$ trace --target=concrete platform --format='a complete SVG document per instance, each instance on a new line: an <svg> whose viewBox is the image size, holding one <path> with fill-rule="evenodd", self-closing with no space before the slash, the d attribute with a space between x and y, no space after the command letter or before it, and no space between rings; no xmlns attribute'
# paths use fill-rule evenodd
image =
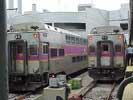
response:
<svg viewBox="0 0 133 100"><path fill-rule="evenodd" d="M74 94L79 95L83 95L85 93L87 86L94 80L88 76L88 72L84 73L77 77L82 79L82 88L73 90L72 89L70 95ZM44 98L45 94L44 96L44 92L43 90L42 94L32 95L24 99L27 100L46 100Z"/></svg>

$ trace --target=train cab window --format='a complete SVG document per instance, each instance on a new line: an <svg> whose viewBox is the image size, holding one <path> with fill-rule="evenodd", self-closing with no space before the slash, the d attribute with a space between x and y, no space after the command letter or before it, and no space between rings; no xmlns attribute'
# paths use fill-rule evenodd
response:
<svg viewBox="0 0 133 100"><path fill-rule="evenodd" d="M59 56L64 56L64 49L59 49Z"/></svg>
<svg viewBox="0 0 133 100"><path fill-rule="evenodd" d="M43 54L48 54L48 45L43 45Z"/></svg>
<svg viewBox="0 0 133 100"><path fill-rule="evenodd" d="M90 46L89 49L89 50L90 53L94 53L95 51L95 47L94 46Z"/></svg>
<svg viewBox="0 0 133 100"><path fill-rule="evenodd" d="M18 54L22 53L23 48L22 45L18 45L17 48L17 52Z"/></svg>
<svg viewBox="0 0 133 100"><path fill-rule="evenodd" d="M115 45L115 52L121 52L121 45Z"/></svg>
<svg viewBox="0 0 133 100"><path fill-rule="evenodd" d="M23 55L23 46L21 45L17 45L17 56L22 57Z"/></svg>
<svg viewBox="0 0 133 100"><path fill-rule="evenodd" d="M104 44L103 46L102 44L102 51L108 51L109 48L108 45Z"/></svg>
<svg viewBox="0 0 133 100"><path fill-rule="evenodd" d="M37 55L37 45L30 45L29 49L30 53L30 55Z"/></svg>
<svg viewBox="0 0 133 100"><path fill-rule="evenodd" d="M57 57L57 49L53 48L51 48L51 57Z"/></svg>

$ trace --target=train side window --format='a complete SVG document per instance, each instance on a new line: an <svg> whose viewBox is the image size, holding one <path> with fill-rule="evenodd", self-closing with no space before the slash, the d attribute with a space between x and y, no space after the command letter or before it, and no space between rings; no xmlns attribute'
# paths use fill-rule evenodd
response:
<svg viewBox="0 0 133 100"><path fill-rule="evenodd" d="M83 43L83 39L81 37L80 43L81 41L81 46Z"/></svg>
<svg viewBox="0 0 133 100"><path fill-rule="evenodd" d="M83 56L83 60L87 60L87 56Z"/></svg>
<svg viewBox="0 0 133 100"><path fill-rule="evenodd" d="M80 60L83 61L83 56L80 56Z"/></svg>
<svg viewBox="0 0 133 100"><path fill-rule="evenodd" d="M64 49L59 49L59 56L64 56Z"/></svg>
<svg viewBox="0 0 133 100"><path fill-rule="evenodd" d="M87 44L87 40L85 39L83 39L83 43L84 45Z"/></svg>
<svg viewBox="0 0 133 100"><path fill-rule="evenodd" d="M81 61L80 60L80 56L75 57L77 58L77 62Z"/></svg>
<svg viewBox="0 0 133 100"><path fill-rule="evenodd" d="M72 57L72 61L73 63L76 62L76 57Z"/></svg>
<svg viewBox="0 0 133 100"><path fill-rule="evenodd" d="M84 45L84 39L82 39L81 42L82 45Z"/></svg>
<svg viewBox="0 0 133 100"><path fill-rule="evenodd" d="M94 46L90 46L89 49L89 50L90 53L94 53L95 51L95 47Z"/></svg>
<svg viewBox="0 0 133 100"><path fill-rule="evenodd" d="M68 35L66 35L66 43L70 43L70 36Z"/></svg>
<svg viewBox="0 0 133 100"><path fill-rule="evenodd" d="M77 36L76 40L76 44L79 44L79 38Z"/></svg>
<svg viewBox="0 0 133 100"><path fill-rule="evenodd" d="M121 52L121 45L115 45L115 52Z"/></svg>
<svg viewBox="0 0 133 100"><path fill-rule="evenodd" d="M43 45L43 54L48 54L48 45Z"/></svg>
<svg viewBox="0 0 133 100"><path fill-rule="evenodd" d="M53 48L51 48L51 57L57 57L57 49Z"/></svg>
<svg viewBox="0 0 133 100"><path fill-rule="evenodd" d="M30 55L37 55L37 45L30 45L29 51L30 49Z"/></svg>
<svg viewBox="0 0 133 100"><path fill-rule="evenodd" d="M80 44L82 44L82 38L80 38Z"/></svg>
<svg viewBox="0 0 133 100"><path fill-rule="evenodd" d="M65 36L66 42L67 44L68 42L68 35Z"/></svg>
<svg viewBox="0 0 133 100"><path fill-rule="evenodd" d="M70 41L73 45L75 42L75 37L71 36L73 37L70 37L71 40Z"/></svg>

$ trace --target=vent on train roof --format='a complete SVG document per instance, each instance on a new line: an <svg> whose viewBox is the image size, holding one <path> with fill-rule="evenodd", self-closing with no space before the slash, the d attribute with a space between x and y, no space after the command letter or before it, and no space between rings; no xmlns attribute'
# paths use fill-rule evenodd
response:
<svg viewBox="0 0 133 100"><path fill-rule="evenodd" d="M35 31L40 28L37 26L31 26L30 28L34 30Z"/></svg>
<svg viewBox="0 0 133 100"><path fill-rule="evenodd" d="M113 30L113 32L118 33L120 31L117 29L115 30Z"/></svg>

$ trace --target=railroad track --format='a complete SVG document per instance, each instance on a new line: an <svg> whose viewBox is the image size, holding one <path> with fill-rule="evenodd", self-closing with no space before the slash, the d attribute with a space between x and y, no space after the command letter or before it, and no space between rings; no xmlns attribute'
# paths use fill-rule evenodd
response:
<svg viewBox="0 0 133 100"><path fill-rule="evenodd" d="M112 100L112 94L115 88L116 84L117 83L113 83L111 90L107 98L107 100Z"/></svg>
<svg viewBox="0 0 133 100"><path fill-rule="evenodd" d="M116 100L118 99L112 99L114 98L113 94L115 87L116 89L117 84L115 82L112 84L102 84L95 81L94 81L89 85L87 85L89 86L85 88L87 88L84 94L85 95L81 95L83 96L83 100L113 100L111 99Z"/></svg>
<svg viewBox="0 0 133 100"><path fill-rule="evenodd" d="M81 96L83 97L96 86L97 82L98 81L93 81L85 87L80 93Z"/></svg>
<svg viewBox="0 0 133 100"><path fill-rule="evenodd" d="M29 96L32 95L32 92L29 92L27 93L19 95L21 94L9 94L13 96L9 96L9 98L7 99L12 100L23 100Z"/></svg>

